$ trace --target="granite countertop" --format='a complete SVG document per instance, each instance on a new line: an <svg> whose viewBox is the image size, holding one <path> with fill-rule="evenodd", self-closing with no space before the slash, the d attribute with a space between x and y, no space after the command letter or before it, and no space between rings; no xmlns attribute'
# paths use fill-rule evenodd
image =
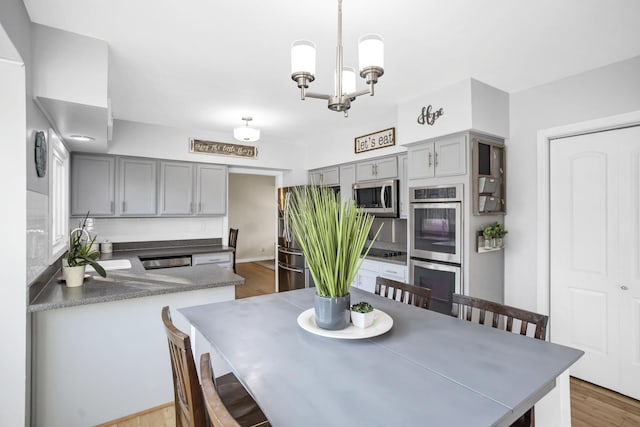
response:
<svg viewBox="0 0 640 427"><path fill-rule="evenodd" d="M103 278L94 272L88 272L83 286L76 288L68 288L60 278L61 274L60 268L55 272L28 305L28 311L33 312L143 297L171 293L218 287L240 285L244 284L244 278L235 274L230 270L211 264L150 270L145 270L138 257L153 257L190 255L201 253L226 252L234 250L221 244L165 247L122 247L116 251L114 243L114 252L110 254L103 254L100 260L129 260L132 268L107 271L107 277Z"/></svg>

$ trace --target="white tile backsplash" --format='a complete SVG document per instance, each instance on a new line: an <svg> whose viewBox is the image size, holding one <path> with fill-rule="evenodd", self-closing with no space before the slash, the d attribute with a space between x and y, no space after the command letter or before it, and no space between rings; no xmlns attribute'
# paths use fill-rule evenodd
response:
<svg viewBox="0 0 640 427"><path fill-rule="evenodd" d="M48 196L43 194L31 191L27 191L27 226L26 230L27 248L27 284L31 283L40 273L44 271L49 264L49 237L48 226L49 222L48 213Z"/></svg>
<svg viewBox="0 0 640 427"><path fill-rule="evenodd" d="M93 233L97 236L96 241L101 242L108 240L112 242L124 242L170 240L212 238L223 238L224 217L208 217L206 218L95 218ZM76 227L79 222L79 218L70 218L70 227Z"/></svg>

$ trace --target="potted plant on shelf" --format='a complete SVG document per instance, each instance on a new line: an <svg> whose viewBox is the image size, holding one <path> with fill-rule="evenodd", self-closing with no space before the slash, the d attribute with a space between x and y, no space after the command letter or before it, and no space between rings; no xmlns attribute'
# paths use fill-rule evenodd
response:
<svg viewBox="0 0 640 427"><path fill-rule="evenodd" d="M363 254L363 252L374 217L355 206L353 201L341 201L339 194L335 194L331 189L315 186L307 186L295 189L289 208L292 229L305 257L315 284L316 290L314 305L316 325L320 328L332 330L344 329L349 325L350 315L350 298L349 289L364 259L379 233L380 228Z"/></svg>
<svg viewBox="0 0 640 427"><path fill-rule="evenodd" d="M494 230L493 225L487 225L482 229L482 233L484 240L484 248L489 250L492 246L492 240L494 237Z"/></svg>
<svg viewBox="0 0 640 427"><path fill-rule="evenodd" d="M101 253L94 249L94 245L96 237L91 238L86 228L86 224L89 213L88 213L80 224L78 228L73 229L69 234L69 247L63 259L63 265L62 270L64 279L67 287L75 287L83 285L86 265L91 265L100 276L106 277L106 271L97 261Z"/></svg>
<svg viewBox="0 0 640 427"><path fill-rule="evenodd" d="M358 303L351 306L351 318L352 322L356 327L361 328L366 328L372 325L375 317L372 306L367 302L362 301Z"/></svg>
<svg viewBox="0 0 640 427"><path fill-rule="evenodd" d="M496 222L493 227L495 238L495 247L503 248L504 244L504 236L509 232L504 228L503 224Z"/></svg>

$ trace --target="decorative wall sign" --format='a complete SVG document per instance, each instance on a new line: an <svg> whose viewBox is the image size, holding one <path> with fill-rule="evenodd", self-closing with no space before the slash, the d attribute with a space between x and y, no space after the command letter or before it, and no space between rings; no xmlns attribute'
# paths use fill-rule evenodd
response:
<svg viewBox="0 0 640 427"><path fill-rule="evenodd" d="M207 141L190 138L189 142L190 148L190 152L197 153L203 153L217 155L231 156L257 159L258 151L256 146Z"/></svg>
<svg viewBox="0 0 640 427"><path fill-rule="evenodd" d="M417 122L422 125L429 124L427 125L433 126L436 120L444 114L444 111L442 107L435 111L432 111L432 104L427 107L423 107L420 114L417 119Z"/></svg>
<svg viewBox="0 0 640 427"><path fill-rule="evenodd" d="M395 145L395 128L391 128L354 138L354 151L356 154Z"/></svg>
<svg viewBox="0 0 640 427"><path fill-rule="evenodd" d="M37 175L39 177L44 177L46 173L47 163L47 143L45 133L42 131L37 131L35 135L35 163Z"/></svg>

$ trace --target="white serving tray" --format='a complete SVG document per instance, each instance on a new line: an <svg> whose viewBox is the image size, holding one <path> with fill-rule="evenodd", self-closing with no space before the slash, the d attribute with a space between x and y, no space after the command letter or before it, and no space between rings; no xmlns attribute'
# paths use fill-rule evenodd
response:
<svg viewBox="0 0 640 427"><path fill-rule="evenodd" d="M391 329L393 325L393 320L389 315L378 309L374 309L375 319L372 325L364 329L355 327L351 322L347 328L340 330L328 330L320 328L316 325L315 319L314 308L311 308L301 313L297 319L297 323L305 330L316 335L333 338L344 339L362 339L369 338L381 335L385 333Z"/></svg>

